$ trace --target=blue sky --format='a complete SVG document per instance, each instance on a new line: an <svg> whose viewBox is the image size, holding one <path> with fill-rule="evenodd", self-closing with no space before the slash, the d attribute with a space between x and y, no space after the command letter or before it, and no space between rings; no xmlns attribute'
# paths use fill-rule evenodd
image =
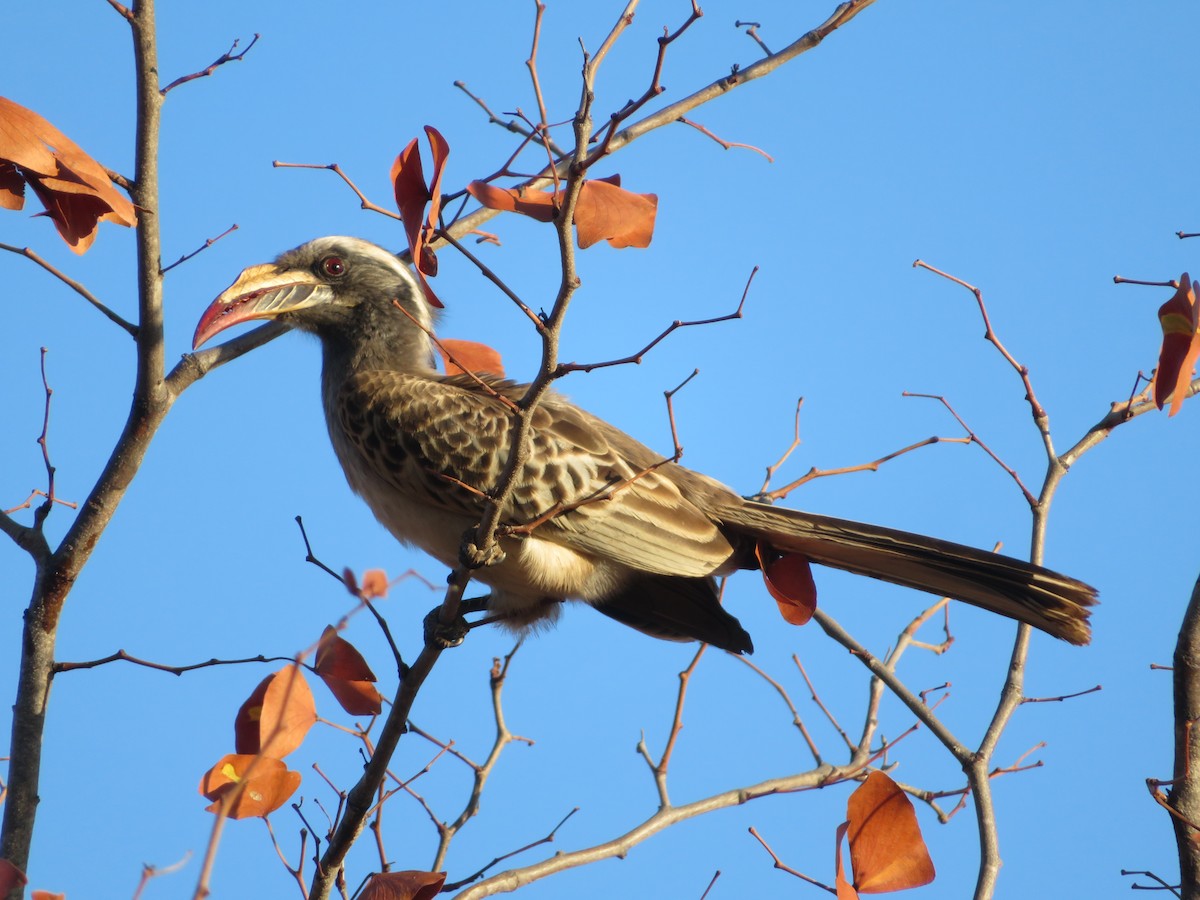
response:
<svg viewBox="0 0 1200 900"><path fill-rule="evenodd" d="M881 0L811 53L691 114L719 136L770 152L726 151L682 124L646 136L598 168L660 198L657 231L648 251L589 250L580 256L581 288L566 324L562 358L583 362L628 355L676 319L704 319L733 310L752 266L759 266L743 320L675 333L640 365L571 376L561 390L655 448L671 446L661 393L701 369L674 404L687 464L750 494L791 438L794 403L803 395L802 444L780 477L867 461L928 436L962 434L940 404L900 397L903 390L941 394L1035 492L1046 464L1018 379L989 345L970 293L910 265L918 256L983 288L999 336L1030 372L1061 452L1081 437L1155 363L1164 290L1112 285L1113 274L1163 280L1195 267L1198 246L1173 232L1198 229L1194 60L1188 50L1200 9L1180 0L1145 9L1117 2L903 4ZM400 226L366 211L331 173L272 169L271 160L340 164L374 201L388 204L390 161L428 123L452 145L445 185L456 188L499 167L514 145L452 83L461 79L496 110L534 109L526 70L532 3L275 4L258 1L166 6L158 12L163 83L262 33L246 59L169 95L161 146L163 257L170 262L237 222L239 230L167 276L167 358L186 352L199 314L242 268L317 235L346 232L400 248ZM179 401L68 603L58 646L61 660L97 659L118 649L171 664L298 651L349 608L345 594L305 560L293 516L303 514L317 553L331 565L445 576L432 561L397 546L343 483L320 419L316 343L290 335L209 376ZM1122 867L1176 877L1171 827L1144 782L1171 776L1170 674L1163 673L1196 572L1193 461L1200 407L1187 404L1175 419L1151 414L1125 426L1071 470L1053 503L1046 562L1100 588L1093 645L1083 650L1035 637L1027 693L1050 697L1104 684L1100 694L1020 709L995 757L1004 766L1043 740L1042 767L994 782L1004 864L999 895L1108 896L1128 888ZM203 771L232 746L232 714L267 669L229 666L178 677L118 665L60 676L54 685L32 882L74 897L132 895L143 862L164 866L203 848L212 821L194 787ZM537 743L510 747L448 862L452 879L541 836L577 805L555 845L519 856L517 863L615 838L654 811L653 782L634 749L641 734L660 753L689 647L655 642L578 607L516 654L505 695L509 727ZM61 497L82 501L122 426L133 377L129 338L30 263L7 253L0 351L0 506L14 506L45 479L36 443L43 408L37 349L46 345L54 400L50 443ZM745 829L753 825L792 867L831 881L833 835L849 790L843 785L694 819L612 860L530 886L528 897L698 896L719 868L715 897L784 896L807 890L776 870ZM107 166L131 171L132 83L127 25L102 2L55 3L0 57L0 93L43 114ZM792 494L789 504L1025 554L1029 509L1007 475L977 448L945 443L910 454L873 473L818 480ZM710 652L695 677L670 783L676 803L805 768L811 762L777 694L738 661ZM859 726L867 688L864 670L818 630L784 625L753 573L732 580L727 601L755 638L754 662L784 683L828 757L838 745L790 660L796 653L844 727ZM753 18L773 50L827 18L833 4L716 1L667 57L664 102L676 99L760 55L732 21ZM953 649L942 657L911 651L901 672L916 690L953 682L941 715L964 741L977 740L989 716L1015 631L1007 621L955 606ZM487 670L512 639L483 629L439 663L412 718L477 760L491 744ZM435 286L447 305L441 332L497 346L515 377L534 373L538 341L512 305L449 252ZM135 310L132 233L107 225L86 257L70 255L45 220L3 213L0 242L32 246L129 318ZM578 97L579 42L598 47L620 5L548 3L539 71L553 120L569 119ZM816 574L823 607L880 654L927 598L823 569ZM550 307L559 275L550 229L510 216L490 223L504 245L478 251L533 308ZM661 27L682 22L687 2L646 2L601 73L596 106L602 115L646 88ZM291 887L257 821L227 829L213 882L215 896L287 896ZM944 827L918 808L939 876L922 897L962 898L973 883L977 841L969 810ZM5 620L0 630L0 697L11 696L32 566L9 542L0 541ZM325 790L311 762L348 788L359 762L346 736L321 728L293 759L310 802ZM384 824L389 854L401 869L428 866L435 837L424 811L397 797ZM934 790L961 787L957 766L924 731L895 749L896 778ZM420 619L439 597L412 579L395 587L385 609L407 655L417 653ZM466 798L468 771L444 758L423 781L437 814L453 819ZM346 634L372 660L386 696L396 686L381 636L360 616ZM152 885L146 897L190 896L199 863ZM393 771L416 773L434 752L417 739L404 742ZM912 724L899 702L884 701L881 730L891 738ZM273 817L293 860L298 822L285 809ZM368 842L352 858L352 885L374 865ZM70 513L58 510L49 531L61 536Z"/></svg>

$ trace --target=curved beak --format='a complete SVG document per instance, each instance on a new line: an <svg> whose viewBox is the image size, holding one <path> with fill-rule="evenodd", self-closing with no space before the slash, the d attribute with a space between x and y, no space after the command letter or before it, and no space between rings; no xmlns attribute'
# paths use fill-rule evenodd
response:
<svg viewBox="0 0 1200 900"><path fill-rule="evenodd" d="M311 273L294 269L281 271L275 264L264 264L248 268L241 273L232 285L219 295L204 312L197 326L193 340L193 350L198 348L217 334L233 325L252 320L272 319L282 314L328 301L332 298L332 290Z"/></svg>

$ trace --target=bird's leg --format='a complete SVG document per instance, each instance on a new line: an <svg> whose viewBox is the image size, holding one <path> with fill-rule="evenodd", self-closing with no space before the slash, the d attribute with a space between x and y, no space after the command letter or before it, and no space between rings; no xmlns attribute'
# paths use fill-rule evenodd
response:
<svg viewBox="0 0 1200 900"><path fill-rule="evenodd" d="M440 619L441 606L436 607L423 619L424 637L426 645L438 646L445 650L462 644L469 629L479 624L484 624L493 619L487 619L477 623L468 623L464 617L468 613L486 611L490 595L464 600L459 603L459 614L453 623L445 624Z"/></svg>

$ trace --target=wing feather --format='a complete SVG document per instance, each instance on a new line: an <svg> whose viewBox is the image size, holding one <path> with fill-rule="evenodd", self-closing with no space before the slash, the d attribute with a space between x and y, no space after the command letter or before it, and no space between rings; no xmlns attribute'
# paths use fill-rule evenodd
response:
<svg viewBox="0 0 1200 900"><path fill-rule="evenodd" d="M646 572L693 577L707 575L724 566L734 551L710 518L686 497L672 476L681 469L614 428L553 394L544 398L533 419L529 453L503 517L506 525L536 524L537 537ZM366 463L380 478L412 497L414 502L476 517L502 474L515 423L513 411L469 376L440 378L378 370L355 375L344 384L337 404L342 425ZM489 379L491 391L518 398L524 387Z"/></svg>

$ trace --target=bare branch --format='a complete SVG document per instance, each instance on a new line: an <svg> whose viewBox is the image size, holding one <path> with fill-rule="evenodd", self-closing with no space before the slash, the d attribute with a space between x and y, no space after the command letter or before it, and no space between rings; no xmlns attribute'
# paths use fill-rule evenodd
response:
<svg viewBox="0 0 1200 900"><path fill-rule="evenodd" d="M734 23L735 28L744 28L747 35L755 41L768 58L772 55L771 51L759 35L758 30L761 26L760 22L742 21L739 20Z"/></svg>
<svg viewBox="0 0 1200 900"><path fill-rule="evenodd" d="M781 51L744 68L737 69L684 98L657 111L613 134L603 147L597 148L582 162L585 166L591 164L592 155L611 154L655 129L675 122L692 110L749 82L770 74L781 66L816 47L830 34L850 21L876 0L848 0L839 5L825 22L808 32ZM498 211L483 207L458 220L452 229L455 236L461 236L481 227L483 223L499 215ZM548 182L549 172L544 171L524 184L536 188L544 187ZM557 165L557 172L566 173L571 161L563 158Z"/></svg>
<svg viewBox="0 0 1200 900"><path fill-rule="evenodd" d="M372 211L399 221L401 217L398 213L385 207L380 206L369 200L357 186L345 173L337 163L325 164L292 163L276 160L271 163L274 168L296 168L329 170L338 175L350 188L358 198L362 209Z"/></svg>
<svg viewBox="0 0 1200 900"><path fill-rule="evenodd" d="M1000 458L966 423L944 396L932 394L903 391L901 396L937 400L944 406L967 433L967 442L976 444L982 448L1013 480L1031 507L1036 508L1038 504L1038 500L1027 488L1017 472Z"/></svg>
<svg viewBox="0 0 1200 900"><path fill-rule="evenodd" d="M681 116L677 121L693 128L712 139L726 150L737 148L750 150L761 155L770 163L774 162L773 157L760 148L749 144L737 142L729 142L719 137L706 127L698 123Z"/></svg>
<svg viewBox="0 0 1200 900"><path fill-rule="evenodd" d="M709 325L742 318L749 288L754 276L759 271L756 265L748 279L738 306L733 312L708 319L688 321L675 320L657 336L637 352L622 358L592 363L559 363L555 370L554 377L558 378L575 371L590 372L596 369L621 365L640 364L646 354L676 330L682 328Z"/></svg>
<svg viewBox="0 0 1200 900"><path fill-rule="evenodd" d="M223 232L215 237L207 239L198 249L182 256L179 259L165 267L160 267L160 275L165 273L197 255L207 249L220 240L233 232L238 230L239 226L235 223Z"/></svg>
<svg viewBox="0 0 1200 900"><path fill-rule="evenodd" d="M452 83L473 101L488 115L489 123L499 126L513 133L523 136L527 141L535 137L535 133L515 119L504 120L495 114L483 99L471 92L463 81L457 80ZM560 157L564 155L564 151L553 142L548 132L544 132L541 136L547 143L555 157Z"/></svg>
<svg viewBox="0 0 1200 900"><path fill-rule="evenodd" d="M234 53L239 43L238 39L234 40L229 50L204 69L178 78L160 90L160 94L163 98L172 90L184 84L197 79L210 76L219 68L231 62L241 61L259 39L260 35L255 33L250 43L239 53Z"/></svg>
<svg viewBox="0 0 1200 900"><path fill-rule="evenodd" d="M132 337L136 339L138 335L138 328L110 309L93 295L86 287L63 273L41 257L29 247L20 248L0 242L0 249L26 257L37 264L88 301L91 305L124 330Z"/></svg>
<svg viewBox="0 0 1200 900"><path fill-rule="evenodd" d="M535 18L530 53L525 63L529 72L535 97L539 112L539 132L544 131L548 123L546 107L542 92L537 69L537 55L545 6L540 0L534 0L535 10Z"/></svg>
<svg viewBox="0 0 1200 900"><path fill-rule="evenodd" d="M792 875L814 886L836 895L836 889L806 875L784 863L752 825L748 831L760 844L772 859L774 868Z"/></svg>
<svg viewBox="0 0 1200 900"><path fill-rule="evenodd" d="M1045 423L1047 415L1037 398L1030 380L1028 368L1017 361L1000 341L992 327L981 289L930 265L919 259L913 262L914 267L926 269L965 288L974 295L985 327L985 339L989 341L1019 375L1026 390L1026 399L1030 406L1034 419L1039 423L1039 430L1045 431Z"/></svg>

